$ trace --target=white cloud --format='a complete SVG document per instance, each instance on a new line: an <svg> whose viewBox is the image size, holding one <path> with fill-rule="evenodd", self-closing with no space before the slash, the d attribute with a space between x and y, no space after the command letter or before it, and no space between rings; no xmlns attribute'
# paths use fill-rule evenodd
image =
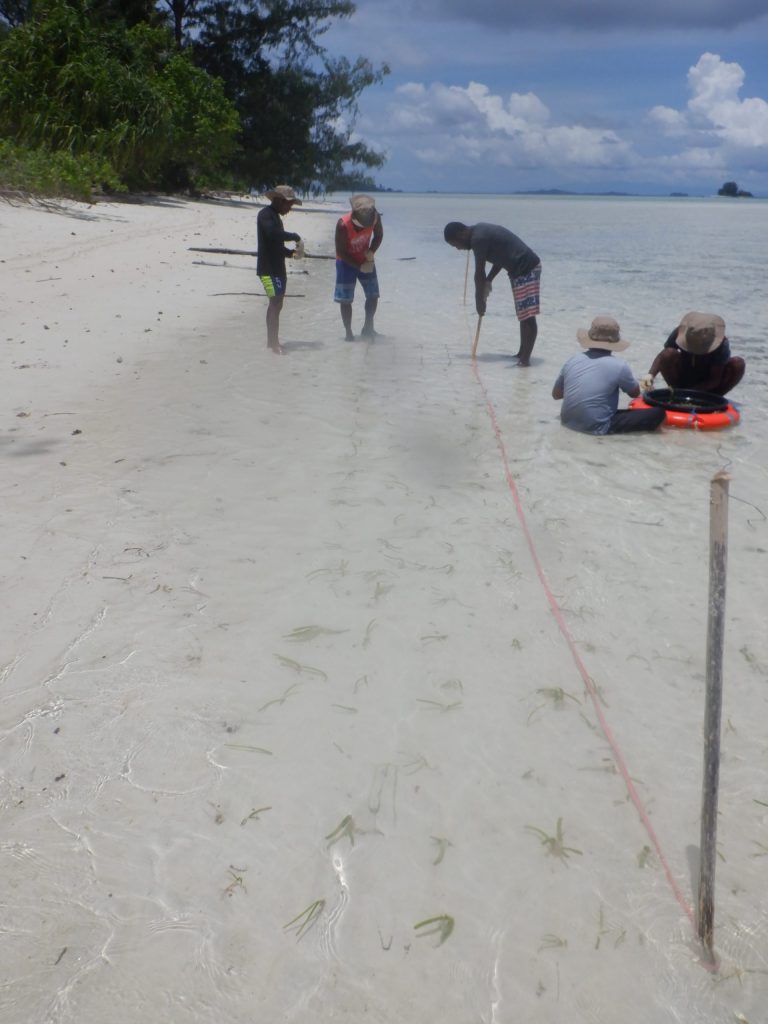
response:
<svg viewBox="0 0 768 1024"><path fill-rule="evenodd" d="M648 116L667 134L678 135L687 132L694 136L698 134L719 141L724 145L747 149L768 146L768 102L760 98L740 98L739 94L744 84L745 74L740 64L724 62L717 54L704 53L688 73L688 84L692 95L684 111L676 111L666 107L654 107Z"/></svg>
<svg viewBox="0 0 768 1024"><path fill-rule="evenodd" d="M546 105L533 93L510 93L506 97L495 94L484 84L471 81L466 88L435 83L428 86L412 82L397 89L395 105L387 118L388 129L399 136L401 146L403 134L415 136L413 152L423 163L444 166L446 162L465 165L480 162L500 167L524 169L556 169L559 173L572 168L612 168L625 166L632 161L631 146L611 130L574 125L551 124L552 116Z"/></svg>

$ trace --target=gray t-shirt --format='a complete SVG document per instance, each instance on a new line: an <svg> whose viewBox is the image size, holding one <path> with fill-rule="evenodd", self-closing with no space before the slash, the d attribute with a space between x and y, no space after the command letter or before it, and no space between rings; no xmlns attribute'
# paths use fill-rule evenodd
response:
<svg viewBox="0 0 768 1024"><path fill-rule="evenodd" d="M572 356L563 366L555 384L555 388L562 387L564 394L560 415L562 424L574 430L592 434L607 434L611 419L618 407L619 389L628 394L636 393L638 384L628 364L611 353L600 350L588 350Z"/></svg>
<svg viewBox="0 0 768 1024"><path fill-rule="evenodd" d="M526 275L541 263L538 255L525 244L520 238L504 227L485 223L478 223L471 228L470 245L475 257L477 269L483 270L485 263L489 261L492 265L502 267L513 278Z"/></svg>

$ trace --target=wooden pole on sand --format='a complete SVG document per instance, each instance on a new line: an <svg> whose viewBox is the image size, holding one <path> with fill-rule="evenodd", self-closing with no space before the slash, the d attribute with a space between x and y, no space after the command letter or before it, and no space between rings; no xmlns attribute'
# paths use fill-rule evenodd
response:
<svg viewBox="0 0 768 1024"><path fill-rule="evenodd" d="M481 327L483 317L481 313L478 317L478 321L475 333L474 338L472 349L472 359L475 360L478 345Z"/></svg>
<svg viewBox="0 0 768 1024"><path fill-rule="evenodd" d="M711 961L715 961L713 945L717 815L720 750L720 735L722 700L722 673L727 553L729 475L721 469L711 480L710 499L710 555L708 621L706 660L706 695L704 729L704 762L701 821L699 881L697 908L697 926L698 934Z"/></svg>

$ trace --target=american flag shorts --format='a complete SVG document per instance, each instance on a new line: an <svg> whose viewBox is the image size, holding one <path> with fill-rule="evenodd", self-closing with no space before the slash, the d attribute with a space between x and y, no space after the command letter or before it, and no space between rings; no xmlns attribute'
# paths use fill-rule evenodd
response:
<svg viewBox="0 0 768 1024"><path fill-rule="evenodd" d="M517 318L521 321L540 314L540 289L541 265L540 263L527 274L516 278L511 278L511 282Z"/></svg>

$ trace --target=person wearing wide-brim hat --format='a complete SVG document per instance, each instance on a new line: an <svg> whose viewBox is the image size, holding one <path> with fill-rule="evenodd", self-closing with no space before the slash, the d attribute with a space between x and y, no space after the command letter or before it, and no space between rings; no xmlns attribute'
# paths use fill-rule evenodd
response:
<svg viewBox="0 0 768 1024"><path fill-rule="evenodd" d="M552 398L563 401L560 414L563 425L580 432L599 435L625 433L655 430L665 421L665 409L659 408L618 410L619 391L623 391L632 398L640 396L640 387L626 361L611 355L629 348L629 342L621 337L620 326L614 318L600 315L594 319L588 329L578 329L577 338L584 351L573 356L564 364L552 389Z"/></svg>
<svg viewBox="0 0 768 1024"><path fill-rule="evenodd" d="M689 312L669 335L663 348L655 358L648 373L640 382L644 391L653 387L653 379L659 372L670 387L702 391L722 396L734 388L741 380L745 371L745 362L743 358L731 355L730 345L725 333L725 322L719 315L699 312Z"/></svg>
<svg viewBox="0 0 768 1024"><path fill-rule="evenodd" d="M374 257L383 240L383 229L380 215L376 208L374 199L369 194L357 193L350 198L350 212L341 216L337 222L335 231L336 275L334 301L338 303L347 341L355 341L355 336L352 329L352 313L355 288L359 281L365 296L364 321L359 336L372 340L377 336L374 327L374 317L377 309L380 292Z"/></svg>
<svg viewBox="0 0 768 1024"><path fill-rule="evenodd" d="M261 209L257 217L257 273L269 299L266 317L267 331L267 345L272 352L280 354L283 350L279 342L279 319L286 289L287 273L285 260L296 255L296 250L286 249L284 242L289 241L300 243L300 237L297 233L285 232L281 216L288 214L295 204L301 206L302 202L289 185L278 185L263 194L271 204Z"/></svg>

